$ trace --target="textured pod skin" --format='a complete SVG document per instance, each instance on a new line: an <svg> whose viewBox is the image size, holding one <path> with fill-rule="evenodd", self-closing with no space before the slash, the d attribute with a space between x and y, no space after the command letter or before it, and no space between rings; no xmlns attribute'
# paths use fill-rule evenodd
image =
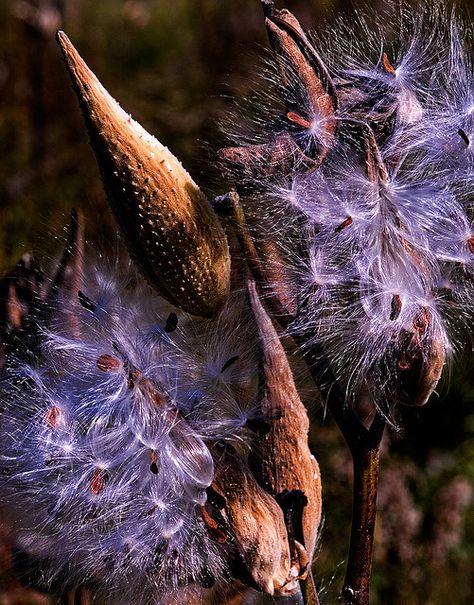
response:
<svg viewBox="0 0 474 605"><path fill-rule="evenodd" d="M65 34L58 31L57 38L81 107L107 195L119 226L123 233L130 252L148 280L165 298L187 312L206 317L214 316L224 304L228 294L230 267L229 253L225 234L204 195L181 164L166 147L162 145L127 114L109 94L90 70Z"/></svg>
<svg viewBox="0 0 474 605"><path fill-rule="evenodd" d="M310 558L314 551L322 513L321 479L319 465L309 449L308 444L309 421L306 410L298 394L287 358L276 331L260 301L253 282L248 286L252 308L258 328L262 347L264 383L261 404L262 416L278 415L276 419L270 423L270 430L260 438L256 455L252 457L251 467L259 482L265 490L277 498L286 492L297 490L303 493L307 500L302 516L301 523L302 536L297 535L293 536L303 543Z"/></svg>
<svg viewBox="0 0 474 605"><path fill-rule="evenodd" d="M248 468L242 460L228 448L220 452L214 450L213 455L216 471L214 484L218 492L226 498L226 505L222 512L227 526L231 529L235 542L255 583L262 591L275 596L290 596L297 591L296 571L293 567L290 555L287 533L282 511L274 499L260 487Z"/></svg>

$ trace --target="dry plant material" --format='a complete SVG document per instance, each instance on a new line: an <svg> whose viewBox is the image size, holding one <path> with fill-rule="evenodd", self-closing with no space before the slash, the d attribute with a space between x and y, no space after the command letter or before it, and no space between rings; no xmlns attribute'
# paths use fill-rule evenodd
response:
<svg viewBox="0 0 474 605"><path fill-rule="evenodd" d="M216 448L213 454L216 470L213 488L225 498L225 506L221 512L227 526L232 534L234 543L241 555L251 577L258 588L271 595L278 596L290 596L298 590L298 571L291 559L286 527L282 511L273 497L261 488L245 463L229 448L224 446L219 452Z"/></svg>
<svg viewBox="0 0 474 605"><path fill-rule="evenodd" d="M69 226L64 249L58 268L46 295L46 313L53 314L58 305L68 305L67 320L72 334L79 338L79 323L76 316L76 311L80 303L79 296L82 286L84 255L84 218L82 212L73 210Z"/></svg>
<svg viewBox="0 0 474 605"><path fill-rule="evenodd" d="M302 514L297 513L297 518L292 520L289 538L303 544L310 558L314 550L322 511L320 470L316 460L309 450L308 443L309 422L306 410L297 391L290 366L276 330L261 303L253 283L250 284L249 290L252 307L258 329L262 348L261 389L260 409L263 418L274 418L269 424L269 431L259 437L252 460L252 469L262 487L276 498L283 506L302 507ZM292 555L298 560L299 556L293 551ZM303 565L299 571L304 572Z"/></svg>
<svg viewBox="0 0 474 605"><path fill-rule="evenodd" d="M287 91L287 120L299 127L313 132L318 142L317 152L311 155L316 161L317 165L321 164L326 158L334 141L337 129L335 114L338 103L335 88L327 69L301 27L297 19L287 10L275 11L265 19L268 36L274 52L283 86Z"/></svg>
<svg viewBox="0 0 474 605"><path fill-rule="evenodd" d="M252 145L237 147L230 147L222 149L217 153L224 164L224 172L226 177L239 184L240 189L249 187L254 191L258 189L258 179L269 179L279 174L284 175L290 174L296 168L303 168L307 170L318 167L316 162L304 154L293 138L287 135L277 136L274 142L270 144Z"/></svg>

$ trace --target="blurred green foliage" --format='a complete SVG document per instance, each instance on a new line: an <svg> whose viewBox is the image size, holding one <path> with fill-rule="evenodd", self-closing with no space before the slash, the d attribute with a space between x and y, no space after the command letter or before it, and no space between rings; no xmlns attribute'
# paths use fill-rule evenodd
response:
<svg viewBox="0 0 474 605"><path fill-rule="evenodd" d="M26 250L38 250L45 260L54 258L60 247L71 208L83 207L87 218L87 236L91 241L114 242L115 233L79 111L54 39L55 29L64 29L106 87L150 131L171 148L202 186L216 192L223 186L213 168L213 151L219 144L218 122L232 97L242 98L251 91L255 78L253 74L266 39L258 0L203 0L0 0L0 271L7 271ZM471 364L466 352L463 368L453 369L448 387L423 410L403 410L402 417L403 434L392 431L386 440L382 466L372 605L467 605L474 602L474 513L472 492L474 481L474 395ZM324 484L325 520L315 567L323 604L335 604L342 582L349 531L351 466L348 453L331 421L315 408L313 412L312 446L321 465ZM284 4L297 15L305 26L316 28L322 18L331 19L346 8L344 1L288 0ZM384 2L372 2L380 11Z"/></svg>

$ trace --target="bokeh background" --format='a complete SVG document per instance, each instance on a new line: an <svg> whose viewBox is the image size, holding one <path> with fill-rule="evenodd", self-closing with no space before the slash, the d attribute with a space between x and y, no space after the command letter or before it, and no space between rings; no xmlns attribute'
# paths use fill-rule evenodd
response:
<svg viewBox="0 0 474 605"><path fill-rule="evenodd" d="M45 264L57 254L71 207L82 207L87 217L87 239L96 242L114 241L115 233L81 117L53 36L58 27L64 29L98 76L120 103L177 155L199 183L212 194L219 191L218 176L214 171L213 152L220 144L219 122L234 97L241 98L251 92L266 39L259 0L0 0L0 273L7 271L25 251L34 251ZM402 430L390 432L384 442L372 594L372 605L469 605L474 602L474 386L471 349L464 353L426 409L402 411ZM323 472L325 519L315 566L322 604L334 605L342 582L349 534L351 463L346 449L332 421L315 406L311 407L312 445ZM318 24L342 14L350 18L349 6L341 0L287 0L284 4L297 15L304 25L317 30ZM0 605L15 605L45 602L45 598L21 588L12 571L9 553L0 547ZM382 10L384 2L367 3L371 11Z"/></svg>

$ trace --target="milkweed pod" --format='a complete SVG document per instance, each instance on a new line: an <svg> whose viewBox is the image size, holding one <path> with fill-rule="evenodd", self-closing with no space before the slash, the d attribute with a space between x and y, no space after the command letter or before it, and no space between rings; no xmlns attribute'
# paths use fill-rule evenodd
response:
<svg viewBox="0 0 474 605"><path fill-rule="evenodd" d="M273 11L265 19L268 36L276 58L282 83L287 95L287 119L305 129L319 133L320 147L318 154L318 159L320 163L326 158L333 143L337 128L335 113L338 106L338 101L335 86L326 67L294 16L286 9L278 11Z"/></svg>
<svg viewBox="0 0 474 605"><path fill-rule="evenodd" d="M193 314L208 317L214 316L224 304L228 294L230 271L229 251L224 231L205 197L191 177L170 151L147 132L125 112L104 88L82 59L64 32L58 32L57 39L63 53L70 76L81 107L108 198L131 255L150 283L165 298L182 309Z"/></svg>
<svg viewBox="0 0 474 605"><path fill-rule="evenodd" d="M400 403L407 405L425 405L440 380L443 368L446 362L446 350L442 337L435 328L432 315L427 308L422 307L416 317L413 324L413 331L403 331L394 347L395 351L395 360L396 397Z"/></svg>
<svg viewBox="0 0 474 605"><path fill-rule="evenodd" d="M216 471L214 484L218 492L225 495L226 504L221 512L233 536L234 542L242 557L255 585L268 594L278 596L290 596L298 590L297 571L291 560L287 533L282 511L275 500L259 486L245 463L228 447L222 451L214 450L213 454Z"/></svg>

